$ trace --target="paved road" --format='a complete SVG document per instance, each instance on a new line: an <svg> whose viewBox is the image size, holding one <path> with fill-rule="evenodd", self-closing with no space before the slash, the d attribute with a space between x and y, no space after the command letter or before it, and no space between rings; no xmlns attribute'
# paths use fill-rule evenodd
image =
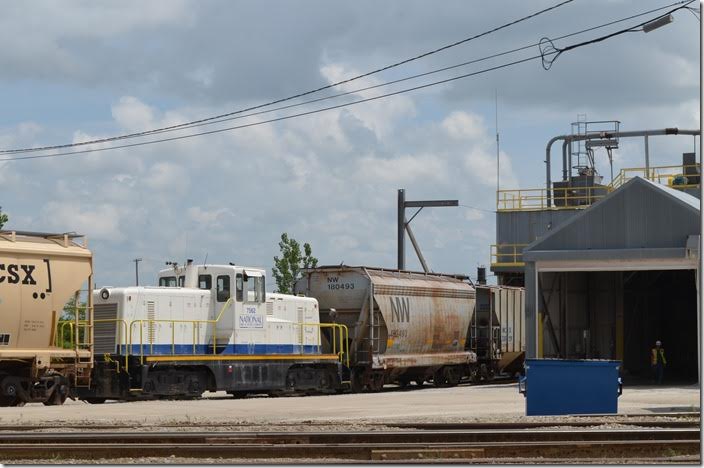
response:
<svg viewBox="0 0 704 468"><path fill-rule="evenodd" d="M102 405L91 405L84 402L67 401L62 407L47 407L40 404L32 404L19 408L0 408L0 424L20 422L29 424L62 421L108 423L112 421L139 422L153 424L172 421L204 421L234 424L240 422L256 423L322 421L346 423L375 420L379 422L421 419L425 421L449 421L475 419L504 419L524 416L525 398L518 393L515 383L499 385L465 386L438 389L433 387L403 391L388 386L382 393L352 394L298 397L253 397L237 400L223 393L207 394L204 400L134 402L128 403L108 402ZM627 387L619 401L619 413L629 413L675 410L682 411L699 407L700 387L690 385L675 387Z"/></svg>

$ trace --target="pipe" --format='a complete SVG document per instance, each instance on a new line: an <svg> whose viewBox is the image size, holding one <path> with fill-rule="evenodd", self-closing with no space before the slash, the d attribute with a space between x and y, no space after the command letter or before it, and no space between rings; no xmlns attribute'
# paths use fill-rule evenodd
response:
<svg viewBox="0 0 704 468"><path fill-rule="evenodd" d="M701 130L690 130L674 128L668 128L652 130L645 130L618 132L602 132L586 135L561 135L551 138L546 145L546 179L547 201L547 206L550 207L551 203L550 191L552 186L551 177L551 148L554 143L559 140L565 140L569 145L573 142L594 139L623 138L634 137L641 137L665 135L691 135L696 136L700 135ZM563 174L566 171L563 165ZM567 161L564 157L562 161Z"/></svg>
<svg viewBox="0 0 704 468"><path fill-rule="evenodd" d="M571 174L572 163L571 160L571 150L569 153L569 160L570 158L569 164L567 163L568 159L567 154L568 156L568 146L569 142L566 138L563 142L562 149L563 171L563 181L568 181Z"/></svg>

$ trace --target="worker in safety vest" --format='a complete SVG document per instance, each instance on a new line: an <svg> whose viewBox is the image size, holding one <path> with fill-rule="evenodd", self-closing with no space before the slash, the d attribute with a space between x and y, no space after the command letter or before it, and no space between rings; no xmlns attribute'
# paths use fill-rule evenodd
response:
<svg viewBox="0 0 704 468"><path fill-rule="evenodd" d="M651 351L651 364L653 371L654 376L656 384L661 384L663 379L664 371L667 361L666 361L664 348L662 348L662 344L659 340L655 342L655 347Z"/></svg>

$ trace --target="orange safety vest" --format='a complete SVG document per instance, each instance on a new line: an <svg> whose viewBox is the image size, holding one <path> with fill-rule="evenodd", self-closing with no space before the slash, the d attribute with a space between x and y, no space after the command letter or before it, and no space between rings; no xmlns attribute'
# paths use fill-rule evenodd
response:
<svg viewBox="0 0 704 468"><path fill-rule="evenodd" d="M653 348L651 351L651 365L656 365L657 363L657 348ZM660 348L660 355L663 365L666 365L667 363L664 352L664 348Z"/></svg>

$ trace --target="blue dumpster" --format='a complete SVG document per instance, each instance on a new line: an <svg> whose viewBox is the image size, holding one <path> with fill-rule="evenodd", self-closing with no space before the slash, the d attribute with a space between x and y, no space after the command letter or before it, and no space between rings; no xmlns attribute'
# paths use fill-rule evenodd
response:
<svg viewBox="0 0 704 468"><path fill-rule="evenodd" d="M519 392L524 394L526 401L526 415L610 414L617 414L617 401L622 392L621 380L619 377L620 361L602 360L529 359L525 360L525 376L519 381Z"/></svg>

